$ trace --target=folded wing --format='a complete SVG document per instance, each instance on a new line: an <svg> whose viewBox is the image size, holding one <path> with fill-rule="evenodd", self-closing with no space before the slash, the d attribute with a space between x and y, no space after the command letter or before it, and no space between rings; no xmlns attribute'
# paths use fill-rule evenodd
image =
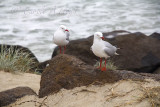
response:
<svg viewBox="0 0 160 107"><path fill-rule="evenodd" d="M115 55L115 54L117 50L117 48L109 43L104 41L105 46L104 51L107 55L111 56Z"/></svg>
<svg viewBox="0 0 160 107"><path fill-rule="evenodd" d="M66 40L70 41L69 40L70 33L66 31L65 35L66 33Z"/></svg>

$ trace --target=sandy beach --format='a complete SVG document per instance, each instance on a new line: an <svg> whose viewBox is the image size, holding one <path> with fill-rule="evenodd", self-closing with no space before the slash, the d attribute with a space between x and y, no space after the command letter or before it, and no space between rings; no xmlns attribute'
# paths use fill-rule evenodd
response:
<svg viewBox="0 0 160 107"><path fill-rule="evenodd" d="M47 96L43 98L38 98L38 96L30 95L32 96L26 96L19 99L15 102L9 105L8 106L8 107L12 106L13 107L39 107L40 105L43 107L149 107L153 106L152 103L152 99L154 99L154 97L148 97L150 92L154 92L153 89L160 89L160 83L156 81L150 79L148 80L142 81L122 80L115 83L109 84L108 83L103 85L91 85L87 86L77 87L71 90L61 89L58 93ZM25 73L19 75L18 73L17 75L13 74L0 71L0 87L1 85L0 91L2 91L20 86L27 86L31 88L35 91L38 92L39 89L40 75ZM155 95L159 93L155 91Z"/></svg>
<svg viewBox="0 0 160 107"><path fill-rule="evenodd" d="M3 91L8 90L6 89L10 89L20 86L27 86L34 90L37 94L38 93L40 86L40 80L41 76L39 75L28 73L22 73L14 74L1 71L0 72L0 92Z"/></svg>

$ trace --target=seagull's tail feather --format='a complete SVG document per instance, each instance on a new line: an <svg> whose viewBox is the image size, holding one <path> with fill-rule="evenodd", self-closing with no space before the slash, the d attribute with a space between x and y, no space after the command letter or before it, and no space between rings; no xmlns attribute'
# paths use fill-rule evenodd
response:
<svg viewBox="0 0 160 107"><path fill-rule="evenodd" d="M115 53L115 55L120 55L117 53Z"/></svg>
<svg viewBox="0 0 160 107"><path fill-rule="evenodd" d="M117 50L120 49L122 48L117 48Z"/></svg>
<svg viewBox="0 0 160 107"><path fill-rule="evenodd" d="M90 48L91 52L92 50L92 45Z"/></svg>

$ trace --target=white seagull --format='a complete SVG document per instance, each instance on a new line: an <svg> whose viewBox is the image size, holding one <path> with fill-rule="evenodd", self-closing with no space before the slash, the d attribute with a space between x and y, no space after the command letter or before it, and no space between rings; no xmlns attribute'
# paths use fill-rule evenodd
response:
<svg viewBox="0 0 160 107"><path fill-rule="evenodd" d="M104 41L101 39L104 39L103 34L100 32L96 32L94 33L93 46L92 44L91 49L96 56L99 57L100 57L100 66L99 66L101 70L103 71L106 71L106 59L110 57L110 56L117 55L118 55L116 52L118 48L117 48L109 43L109 42ZM105 58L105 67L104 67L101 69L102 59L103 58Z"/></svg>
<svg viewBox="0 0 160 107"><path fill-rule="evenodd" d="M54 43L59 46L60 50L60 54L61 53L61 49L62 45L64 48L63 55L66 49L66 46L69 42L69 38L70 34L68 29L65 27L67 26L61 25L55 33L54 32L53 41Z"/></svg>

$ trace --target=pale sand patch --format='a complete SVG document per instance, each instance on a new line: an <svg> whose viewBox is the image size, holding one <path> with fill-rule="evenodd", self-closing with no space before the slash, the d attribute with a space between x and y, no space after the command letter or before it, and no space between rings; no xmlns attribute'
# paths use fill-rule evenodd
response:
<svg viewBox="0 0 160 107"><path fill-rule="evenodd" d="M22 86L27 86L34 90L37 94L38 93L40 86L40 80L41 76L39 75L28 73L24 73L14 74L1 71L0 72L0 92L3 91L17 87Z"/></svg>
<svg viewBox="0 0 160 107"><path fill-rule="evenodd" d="M39 107L41 104L41 107L149 107L153 106L150 101L148 97L144 97L146 93L143 89L160 87L160 82L155 81L153 80L139 81L123 80L120 81L113 84L106 84L102 86L95 86L91 85L87 87L86 86L78 87L75 88L71 90L61 89L60 92L56 93L57 94L52 95L42 98L41 99L35 96L26 96L20 99L16 102L8 106L19 107Z"/></svg>

